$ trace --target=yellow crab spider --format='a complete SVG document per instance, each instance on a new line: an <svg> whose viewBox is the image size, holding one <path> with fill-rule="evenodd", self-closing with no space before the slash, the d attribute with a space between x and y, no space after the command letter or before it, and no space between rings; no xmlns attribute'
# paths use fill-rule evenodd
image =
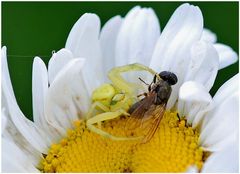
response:
<svg viewBox="0 0 240 174"><path fill-rule="evenodd" d="M121 75L121 73L131 71L147 71L154 75L158 74L154 70L141 64L135 63L136 64L131 64L114 68L110 70L107 77L111 80L112 84L108 84L106 83L102 85L93 91L92 98L93 103L90 108L89 112L87 114L87 119L86 124L89 130L98 134L104 137L109 138L113 140L135 140L143 137L117 137L110 134L100 129L102 121L110 120L118 117L122 115L127 116L131 115L127 112L131 106L135 101L136 103L137 98L135 94L136 88L136 84L125 81ZM103 112L93 116L92 115L97 112L101 111ZM94 124L98 123L98 129Z"/></svg>

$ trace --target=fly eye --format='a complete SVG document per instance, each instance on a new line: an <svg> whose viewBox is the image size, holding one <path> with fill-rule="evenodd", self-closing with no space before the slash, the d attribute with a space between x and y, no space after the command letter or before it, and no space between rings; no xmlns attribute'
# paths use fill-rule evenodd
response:
<svg viewBox="0 0 240 174"><path fill-rule="evenodd" d="M171 73L169 77L168 81L170 85L175 85L176 84L178 80L176 75L173 73Z"/></svg>
<svg viewBox="0 0 240 174"><path fill-rule="evenodd" d="M176 84L178 80L176 75L174 73L167 71L161 71L163 72L159 73L159 75L163 80L168 82L170 85L175 85Z"/></svg>

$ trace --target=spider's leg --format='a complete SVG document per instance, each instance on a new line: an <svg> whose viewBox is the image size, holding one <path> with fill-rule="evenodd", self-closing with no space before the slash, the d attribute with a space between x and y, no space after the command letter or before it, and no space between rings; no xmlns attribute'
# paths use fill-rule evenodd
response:
<svg viewBox="0 0 240 174"><path fill-rule="evenodd" d="M117 110L119 111L111 112L107 112L100 114L97 115L87 120L87 126L89 130L98 134L106 138L109 138L113 140L136 140L141 138L143 137L117 137L106 132L94 126L94 124L100 122L113 119L118 117L122 115L129 115L126 111L122 110Z"/></svg>
<svg viewBox="0 0 240 174"><path fill-rule="evenodd" d="M147 71L154 75L158 74L155 71L148 67L141 64L135 63L136 64L131 64L123 66L112 68L108 74L109 79L110 79L115 87L121 90L123 90L131 95L135 94L134 93L135 89L136 86L131 83L128 83L126 80L125 81L121 75L121 73L131 71Z"/></svg>
<svg viewBox="0 0 240 174"><path fill-rule="evenodd" d="M91 118L93 114L95 109L97 108L103 110L101 111L108 112L109 110L110 109L101 103L97 101L93 103L90 108L86 116L87 119L90 119ZM99 128L101 128L101 122L99 122L97 123Z"/></svg>

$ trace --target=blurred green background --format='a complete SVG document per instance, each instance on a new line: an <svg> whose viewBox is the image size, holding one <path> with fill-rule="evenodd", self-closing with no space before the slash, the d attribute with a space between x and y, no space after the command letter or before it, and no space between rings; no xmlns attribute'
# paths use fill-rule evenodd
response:
<svg viewBox="0 0 240 174"><path fill-rule="evenodd" d="M68 34L74 24L83 13L90 12L98 14L101 20L102 25L110 18L115 15L125 16L128 11L135 5L139 5L143 7L150 7L154 9L160 21L161 29L164 27L174 11L182 2L2 2L2 46L7 46L8 61L10 73L13 85L14 91L21 109L28 118L32 119L32 103L31 84L32 64L34 56L39 56L47 63L51 56L53 50L58 50L64 47ZM203 13L204 19L204 26L215 32L218 37L218 42L224 43L230 45L237 53L239 48L238 44L239 36L238 2L192 2L190 3L199 6ZM211 92L212 96L220 86L228 79L238 72L238 62L229 67L219 71L216 82Z"/></svg>

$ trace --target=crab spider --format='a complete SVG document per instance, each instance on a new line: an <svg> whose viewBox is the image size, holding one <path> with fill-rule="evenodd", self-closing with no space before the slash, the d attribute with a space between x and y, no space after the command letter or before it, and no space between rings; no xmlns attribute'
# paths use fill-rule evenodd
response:
<svg viewBox="0 0 240 174"><path fill-rule="evenodd" d="M104 137L109 138L113 140L135 140L143 137L117 137L110 134L102 130L101 129L101 122L104 121L113 119L118 117L122 115L127 116L131 115L128 112L129 108L136 102L137 98L135 93L137 86L133 83L126 82L121 75L121 73L131 71L147 71L154 75L158 74L154 70L141 64L135 63L136 64L131 64L114 68L110 70L107 77L111 80L112 84L104 84L99 87L93 91L92 98L93 103L90 108L89 112L87 114L87 119L86 124L89 130L98 134ZM93 115L95 110L103 112L94 116ZM98 123L98 128L94 125Z"/></svg>

